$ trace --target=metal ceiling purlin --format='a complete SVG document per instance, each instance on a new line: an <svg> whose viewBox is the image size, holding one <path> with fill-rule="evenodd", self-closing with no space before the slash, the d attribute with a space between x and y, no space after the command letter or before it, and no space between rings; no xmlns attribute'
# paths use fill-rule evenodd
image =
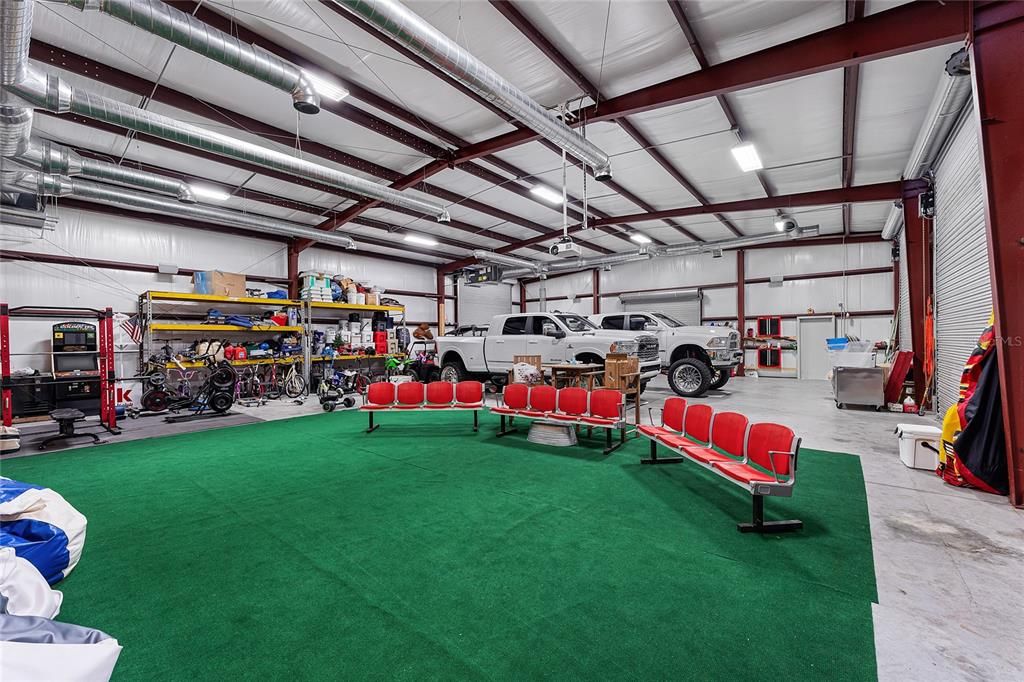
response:
<svg viewBox="0 0 1024 682"><path fill-rule="evenodd" d="M842 166L841 175L843 187L850 187L853 183L856 134L856 122L858 103L860 75L860 66L856 64L844 68L843 112L842 131ZM865 8L864 0L846 0L846 24L863 19ZM843 233L848 236L851 232L851 204L843 204L842 211Z"/></svg>
<svg viewBox="0 0 1024 682"><path fill-rule="evenodd" d="M702 70L710 67L710 63L696 33L685 14L685 8L680 0L667 0L670 9L684 35L697 63ZM721 109L726 121L740 143L748 142L739 121L725 94L719 94L715 98ZM756 170L754 173L766 196L774 195L774 189L763 170Z"/></svg>
<svg viewBox="0 0 1024 682"><path fill-rule="evenodd" d="M969 28L969 3L914 2L749 54L604 101L588 114L589 121L610 120L633 114L738 91L745 89L938 46L963 39ZM452 161L454 165L536 140L538 135L529 130L516 130L475 143L458 151Z"/></svg>
<svg viewBox="0 0 1024 682"><path fill-rule="evenodd" d="M357 19L330 0L321 0L325 6L357 27L378 39L476 102L519 130L528 130L533 133L489 101L439 69L432 64L386 35L382 35L363 22ZM351 211L342 221L339 215L339 222L325 223L322 229L335 229L351 218L358 215L374 205L370 202L363 207L358 206L352 207ZM609 188L628 199L621 186L613 182L605 182ZM605 223L603 227L606 232L629 242L629 236L607 229L611 223ZM440 171L432 164L427 164L421 172L433 174ZM541 140L547 147L556 149L560 155L562 151L546 140ZM521 177L527 174L517 169L516 176ZM597 209L590 209L591 213L598 215ZM456 167L453 163L444 167ZM474 158L490 156L485 154ZM536 200L543 205L544 201Z"/></svg>
<svg viewBox="0 0 1024 682"><path fill-rule="evenodd" d="M490 4L554 64L580 88L582 92L598 103L603 98L597 87L508 0L490 0ZM702 195L664 155L652 145L642 133L624 117L615 122L646 151L669 175L701 204L709 203ZM684 227L673 221L664 222L695 242L702 240ZM723 223L738 236L742 235L731 223L723 219ZM642 204L637 204L646 210L653 210ZM636 202L633 197L625 196L631 201ZM620 188L613 188L621 194Z"/></svg>

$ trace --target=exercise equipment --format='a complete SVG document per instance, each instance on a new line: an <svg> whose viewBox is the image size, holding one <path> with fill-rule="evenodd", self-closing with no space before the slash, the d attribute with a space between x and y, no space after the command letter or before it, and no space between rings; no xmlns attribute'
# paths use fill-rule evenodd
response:
<svg viewBox="0 0 1024 682"><path fill-rule="evenodd" d="M7 303L0 303L0 415L4 426L12 426L14 414L14 391L16 387L30 386L32 400L49 401L48 410L40 410L38 404L32 413L62 409L78 409L85 415L99 415L101 425L111 434L119 434L115 395L115 377L113 312L110 307L101 309L69 307L31 306L10 307ZM10 322L15 317L42 319L65 318L51 327L50 374L17 379L12 378ZM67 319L96 320L95 324ZM20 355L40 355L35 352Z"/></svg>
<svg viewBox="0 0 1024 682"><path fill-rule="evenodd" d="M47 437L38 446L40 450L45 449L49 443L59 440L69 440L74 438L87 437L92 438L94 444L103 442L98 435L93 433L76 433L75 428L75 423L84 420L85 416L80 410L69 408L64 408L50 412L50 417L57 422L59 430L58 434Z"/></svg>
<svg viewBox="0 0 1024 682"><path fill-rule="evenodd" d="M161 379L153 380L152 375L147 375L148 390L143 394L141 401L142 408L150 413L175 412L183 410L191 411L190 415L167 417L166 421L174 423L206 416L218 416L227 412L233 404L237 372L229 362L216 360L215 356L207 354L196 357L194 360L206 363L208 373L200 387L186 394L179 393L176 389L168 387L166 380Z"/></svg>

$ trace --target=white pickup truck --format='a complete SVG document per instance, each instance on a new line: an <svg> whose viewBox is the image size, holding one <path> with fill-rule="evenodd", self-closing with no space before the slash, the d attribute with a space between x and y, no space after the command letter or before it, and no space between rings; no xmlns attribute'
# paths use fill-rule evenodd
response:
<svg viewBox="0 0 1024 682"><path fill-rule="evenodd" d="M632 311L591 315L589 319L596 325L612 333L619 330L645 334L654 334L658 337L661 363L667 371L669 384L673 391L684 397L695 397L704 394L707 390L720 388L728 382L732 368L740 364L743 356L739 332L725 327L695 326L682 323L661 312Z"/></svg>
<svg viewBox="0 0 1024 682"><path fill-rule="evenodd" d="M563 363L573 361L603 364L608 352L636 353L640 358L641 388L661 372L657 338L653 335L606 331L597 327L584 317L573 313L535 312L494 316L484 336L441 336L436 339L437 353L441 367L441 380L456 381L471 378L492 378L498 383L503 383L516 355L540 355L544 364Z"/></svg>

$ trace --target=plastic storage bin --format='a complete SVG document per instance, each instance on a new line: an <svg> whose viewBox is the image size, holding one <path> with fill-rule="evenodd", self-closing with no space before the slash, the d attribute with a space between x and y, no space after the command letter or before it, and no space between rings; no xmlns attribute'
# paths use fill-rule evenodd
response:
<svg viewBox="0 0 1024 682"><path fill-rule="evenodd" d="M941 429L933 426L912 424L897 424L896 433L899 438L899 451L901 461L908 467L917 469L934 470L938 468L939 462L938 449L940 445ZM935 450L925 447L925 443L931 445Z"/></svg>

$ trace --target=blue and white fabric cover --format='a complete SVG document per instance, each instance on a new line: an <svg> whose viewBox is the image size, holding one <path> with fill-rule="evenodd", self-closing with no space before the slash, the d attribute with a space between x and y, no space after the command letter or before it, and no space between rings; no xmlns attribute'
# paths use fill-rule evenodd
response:
<svg viewBox="0 0 1024 682"><path fill-rule="evenodd" d="M13 548L16 555L31 562L51 586L68 575L80 559L86 536L87 519L57 493L47 488L0 477L0 546Z"/></svg>

